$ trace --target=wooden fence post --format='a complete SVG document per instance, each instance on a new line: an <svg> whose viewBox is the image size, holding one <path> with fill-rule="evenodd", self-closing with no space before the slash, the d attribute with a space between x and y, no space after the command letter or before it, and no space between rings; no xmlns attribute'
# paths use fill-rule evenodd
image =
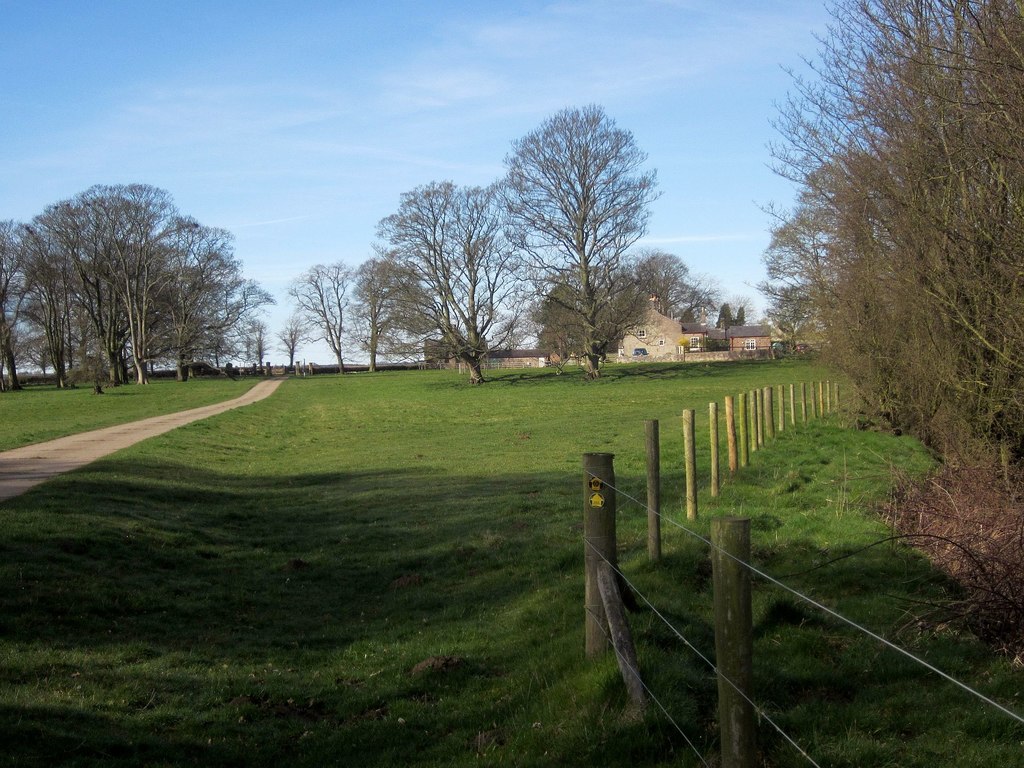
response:
<svg viewBox="0 0 1024 768"><path fill-rule="evenodd" d="M785 430L785 393L783 385L778 385L777 388L778 410L778 416L777 431L781 433Z"/></svg>
<svg viewBox="0 0 1024 768"><path fill-rule="evenodd" d="M773 391L772 386L767 386L763 388L764 411L764 423L765 441L775 438L775 415Z"/></svg>
<svg viewBox="0 0 1024 768"><path fill-rule="evenodd" d="M739 412L738 416L739 428L739 454L740 467L746 467L749 463L749 441L748 398L747 393L739 393Z"/></svg>
<svg viewBox="0 0 1024 768"><path fill-rule="evenodd" d="M790 425L795 427L796 423L796 417L795 384L791 383L789 386Z"/></svg>
<svg viewBox="0 0 1024 768"><path fill-rule="evenodd" d="M755 390L756 408L756 440L758 449L762 448L765 443L765 435L764 420L765 404L764 391L761 387Z"/></svg>
<svg viewBox="0 0 1024 768"><path fill-rule="evenodd" d="M616 510L615 479L613 465L614 455L609 453L588 453L583 455L583 469L585 573L585 645L587 658L595 658L608 650L609 644L606 630L607 620L602 603L598 581L598 564L605 561L616 564Z"/></svg>
<svg viewBox="0 0 1024 768"><path fill-rule="evenodd" d="M806 382L801 382L801 415L802 423L806 424L808 419L807 400L807 387Z"/></svg>
<svg viewBox="0 0 1024 768"><path fill-rule="evenodd" d="M735 413L734 399L733 396L725 396L725 412L728 449L728 459L730 476L734 476L738 468L738 452Z"/></svg>
<svg viewBox="0 0 1024 768"><path fill-rule="evenodd" d="M751 703L752 689L752 622L750 573L742 563L750 562L750 522L748 518L721 517L713 519L711 528L716 660L718 675L719 717L722 768L754 768L756 761L755 711Z"/></svg>
<svg viewBox="0 0 1024 768"><path fill-rule="evenodd" d="M824 381L818 381L817 386L817 414L819 418L823 418L825 414L824 405Z"/></svg>
<svg viewBox="0 0 1024 768"><path fill-rule="evenodd" d="M719 494L720 483L719 470L719 439L718 406L717 402L709 402L709 430L711 454L711 473L710 492L712 497L717 497Z"/></svg>
<svg viewBox="0 0 1024 768"><path fill-rule="evenodd" d="M660 507L660 443L659 424L658 420L646 420L645 425L647 467L648 546L649 558L653 561L661 560Z"/></svg>
<svg viewBox="0 0 1024 768"><path fill-rule="evenodd" d="M759 407L757 390L751 390L749 395L750 399L750 452L755 453L758 449L759 445L758 441Z"/></svg>
<svg viewBox="0 0 1024 768"><path fill-rule="evenodd" d="M825 384L826 385L825 392L825 412L831 414L833 410L832 405L832 381L826 381Z"/></svg>
<svg viewBox="0 0 1024 768"><path fill-rule="evenodd" d="M683 413L684 450L685 456L686 513L689 520L695 520L697 516L697 485L695 451L694 425L695 413L694 409L685 409Z"/></svg>

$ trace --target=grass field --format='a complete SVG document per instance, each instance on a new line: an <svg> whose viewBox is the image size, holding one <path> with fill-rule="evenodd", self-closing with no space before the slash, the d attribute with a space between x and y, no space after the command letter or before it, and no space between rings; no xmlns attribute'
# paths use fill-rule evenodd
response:
<svg viewBox="0 0 1024 768"><path fill-rule="evenodd" d="M644 419L661 419L665 514L681 521L681 410L696 408L700 472L707 476L707 402L756 387L824 378L827 373L802 360L728 365L612 367L598 383L547 371L509 372L476 389L449 372L409 372L290 380L271 398L135 446L0 505L0 765L429 766L701 765L683 737L656 706L641 718L631 714L613 656L591 664L583 658L581 454L592 451L615 452L618 485L631 496L644 498ZM715 501L702 488L696 532L706 536L710 516L741 513L752 518L756 564L1019 711L1024 675L958 629L926 620L949 587L912 550L893 542L863 549L889 535L872 511L890 490L892 467L923 473L931 460L913 440L844 429L837 418L788 429L765 447ZM755 586L755 687L757 702L822 766L1024 766L1024 728L922 669L773 588ZM705 546L675 526L665 525L664 560L647 562L645 510L619 498L620 562L631 582L703 653L712 655L710 583ZM631 615L643 678L708 763L717 761L714 677L650 610ZM810 764L762 722L761 743L766 766Z"/></svg>
<svg viewBox="0 0 1024 768"><path fill-rule="evenodd" d="M202 406L239 397L258 382L256 378L233 380L219 379L193 379L186 383L158 379L146 386L132 385L105 388L103 395L94 395L90 385L64 390L55 390L51 387L29 386L19 391L3 393L0 397L0 451L47 440L66 435Z"/></svg>

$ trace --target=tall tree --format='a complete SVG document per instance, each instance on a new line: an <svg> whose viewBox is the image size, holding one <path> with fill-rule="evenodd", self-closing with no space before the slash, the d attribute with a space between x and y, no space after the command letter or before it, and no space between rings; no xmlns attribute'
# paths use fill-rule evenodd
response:
<svg viewBox="0 0 1024 768"><path fill-rule="evenodd" d="M636 255L636 272L641 290L654 298L653 307L663 315L689 322L698 320L718 303L720 291L712 278L702 275L693 275L683 260L676 255L656 249L643 249Z"/></svg>
<svg viewBox="0 0 1024 768"><path fill-rule="evenodd" d="M269 340L269 330L266 322L259 318L253 318L248 322L245 339L245 358L257 368L262 370L266 361L266 356Z"/></svg>
<svg viewBox="0 0 1024 768"><path fill-rule="evenodd" d="M114 277L110 228L103 219L103 207L94 203L96 198L105 194L107 188L94 187L70 199L48 206L44 212L33 220L33 225L55 242L72 265L75 276L74 289L76 301L88 315L92 323L94 335L104 352L109 382L114 385L125 383L128 378L127 366L129 337L127 316L123 305L115 295L112 281Z"/></svg>
<svg viewBox="0 0 1024 768"><path fill-rule="evenodd" d="M383 350L395 349L397 340L396 336L399 332L397 310L399 279L398 259L382 251L359 266L356 272L355 281L352 331L358 344L369 355L369 371L376 371L378 354Z"/></svg>
<svg viewBox="0 0 1024 768"><path fill-rule="evenodd" d="M288 356L288 367L294 367L297 350L307 334L306 324L301 314L294 311L278 332L276 337L279 342L279 349Z"/></svg>
<svg viewBox="0 0 1024 768"><path fill-rule="evenodd" d="M514 243L530 256L540 294L548 295L578 320L581 333L581 353L589 378L600 376L600 362L610 344L642 319L647 303L622 302L622 293L636 290L636 284L620 279L626 252L646 231L649 204L656 196L656 172L643 170L646 159L630 132L621 129L597 106L561 110L529 134L513 143L512 152L507 158L506 200ZM615 316L619 309L628 309L627 316Z"/></svg>
<svg viewBox="0 0 1024 768"><path fill-rule="evenodd" d="M730 327L735 324L731 306L729 302L723 302L720 307L718 316L715 327L725 331Z"/></svg>
<svg viewBox="0 0 1024 768"><path fill-rule="evenodd" d="M425 332L439 336L440 350L467 365L472 383L483 382L482 362L491 346L500 346L513 333L519 315L520 261L504 235L497 187L459 187L447 181L430 183L402 195L398 212L380 221L377 234L390 244L397 267L397 298L404 328L413 334Z"/></svg>
<svg viewBox="0 0 1024 768"><path fill-rule="evenodd" d="M344 374L343 346L345 323L351 298L349 293L353 280L353 271L340 261L327 265L319 264L310 268L291 284L289 293L296 303L298 310L306 320L313 340L326 342L335 355L340 372Z"/></svg>
<svg viewBox="0 0 1024 768"><path fill-rule="evenodd" d="M109 250L110 284L126 315L137 384L148 384L148 370L153 357L151 347L156 331L157 309L175 273L169 267L169 256L185 231L198 225L193 220L180 216L168 192L148 185L134 184L125 186L95 187L91 190L90 204Z"/></svg>
<svg viewBox="0 0 1024 768"><path fill-rule="evenodd" d="M795 94L778 121L784 142L776 150L781 172L801 185L799 206L778 225L768 257L778 265L774 282L809 288L827 336L827 350L869 403L896 425L919 436L941 451L982 450L1024 460L1024 301L1024 205L1024 89L1024 17L1014 0L839 0L831 9L836 20L815 61L816 81L796 81Z"/></svg>
<svg viewBox="0 0 1024 768"><path fill-rule="evenodd" d="M45 335L48 355L53 366L58 388L70 387L69 371L71 364L73 342L72 333L72 301L71 270L65 253L46 231L27 225L23 229L22 242L24 246L26 298L24 313Z"/></svg>
<svg viewBox="0 0 1024 768"><path fill-rule="evenodd" d="M549 361L561 375L568 361L584 346L582 325L577 314L569 311L565 307L569 299L564 295L556 298L549 294L541 297L536 301L531 310L531 320L536 329L537 340L540 347L548 356ZM565 288L556 287L551 293L569 293Z"/></svg>
<svg viewBox="0 0 1024 768"><path fill-rule="evenodd" d="M241 263L233 255L232 235L226 230L205 226L193 221L180 227L171 240L167 267L172 276L165 292L167 345L176 362L178 381L185 381L188 377L188 364L200 354L219 346L224 338L238 328L250 327L256 319L254 313L274 300L269 294L243 277Z"/></svg>
<svg viewBox="0 0 1024 768"><path fill-rule="evenodd" d="M14 340L25 295L23 234L20 226L13 220L0 221L0 391L7 389L21 389L18 379Z"/></svg>
<svg viewBox="0 0 1024 768"><path fill-rule="evenodd" d="M244 349L249 323L262 307L276 303L274 298L255 281L238 276L234 279L216 286L216 296L210 302L211 317L203 352L213 360L215 366L219 368L222 360L239 353Z"/></svg>

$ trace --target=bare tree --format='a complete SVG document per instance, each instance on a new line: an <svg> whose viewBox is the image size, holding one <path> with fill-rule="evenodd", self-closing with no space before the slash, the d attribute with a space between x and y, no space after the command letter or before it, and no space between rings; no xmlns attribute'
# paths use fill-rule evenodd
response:
<svg viewBox="0 0 1024 768"><path fill-rule="evenodd" d="M354 304L352 313L353 321L350 326L357 343L369 356L369 371L376 371L378 354L382 351L386 352L404 349L404 335L399 339L400 331L397 313L399 279L399 269L397 259L378 248L377 255L360 265L355 274Z"/></svg>
<svg viewBox="0 0 1024 768"><path fill-rule="evenodd" d="M72 296L70 269L66 255L48 234L31 226L24 226L23 233L26 297L23 314L45 334L48 355L53 366L58 388L64 388L72 385L69 377L73 343L71 326Z"/></svg>
<svg viewBox="0 0 1024 768"><path fill-rule="evenodd" d="M440 350L467 365L472 384L483 382L482 361L491 347L502 345L513 332L521 304L515 300L520 286L520 260L504 236L497 187L458 187L447 181L430 183L403 195L398 212L380 222L377 233L393 247L399 287L397 295L404 328L413 333L426 331L439 336Z"/></svg>
<svg viewBox="0 0 1024 768"><path fill-rule="evenodd" d="M299 346L306 337L307 327L302 315L294 311L283 327L279 330L276 338L279 342L279 349L288 355L288 367L294 367L296 355Z"/></svg>
<svg viewBox="0 0 1024 768"><path fill-rule="evenodd" d="M712 310L717 306L720 296L719 288L713 279L704 275L693 275L683 260L676 255L655 249L643 249L636 254L636 271L640 289L654 298L654 308L663 315L689 322L699 320L702 314Z"/></svg>
<svg viewBox="0 0 1024 768"><path fill-rule="evenodd" d="M126 315L137 383L148 383L148 368L153 356L151 345L156 334L157 308L175 274L168 266L169 255L177 244L174 240L197 225L193 220L180 216L168 192L146 185L134 184L125 186L95 187L91 190L90 203L109 255L110 284Z"/></svg>
<svg viewBox="0 0 1024 768"><path fill-rule="evenodd" d="M217 355L238 349L247 322L257 308L274 301L266 291L241 275L241 263L233 257L231 233L202 225L177 211L168 192L145 185L95 186L67 200L51 205L21 231L20 248L24 256L27 296L24 317L31 318L47 340L47 355L60 381L78 366L77 376L98 380L106 369L113 385L126 381L128 356L133 357L137 381L145 384L152 361L173 359L177 363L179 379L187 379L187 363L201 355Z"/></svg>
<svg viewBox="0 0 1024 768"><path fill-rule="evenodd" d="M343 344L346 317L350 299L348 293L353 280L353 272L340 261L327 265L315 265L294 281L289 289L289 294L296 302L299 312L305 318L313 340L326 342L335 355L340 372L344 373Z"/></svg>
<svg viewBox="0 0 1024 768"><path fill-rule="evenodd" d="M881 415L942 451L997 454L1024 460L1024 302L1024 270L1020 267L1024 246L1024 90L1024 21L1018 3L1008 0L838 0L831 9L835 20L815 62L816 81L796 81L793 98L778 120L784 141L776 149L780 172L801 184L799 206L779 222L767 258L774 289L780 294L790 287L808 291L829 342L825 350Z"/></svg>
<svg viewBox="0 0 1024 768"><path fill-rule="evenodd" d="M506 199L511 221L510 231L517 246L529 254L540 294L548 295L579 320L583 355L588 376L598 378L600 362L610 343L641 320L647 302L621 302L623 292L638 290L633 281L622 281L624 254L646 231L649 204L656 196L656 173L641 169L646 159L630 132L618 128L598 105L560 111L534 131L513 143L513 152L507 159ZM625 316L614 315L615 309L629 309Z"/></svg>
<svg viewBox="0 0 1024 768"><path fill-rule="evenodd" d="M216 286L215 296L210 303L211 316L203 352L212 358L215 366L219 368L222 360L238 353L244 348L249 323L262 307L276 303L274 298L255 281L238 276L234 279Z"/></svg>
<svg viewBox="0 0 1024 768"><path fill-rule="evenodd" d="M109 242L110 230L103 220L102 207L93 205L94 199L106 193L107 188L94 187L70 199L48 206L44 212L33 220L33 225L55 242L72 264L75 275L74 289L76 301L90 317L95 337L104 351L109 383L116 386L128 380L127 366L129 337L127 316L122 302L118 301L113 288L112 249Z"/></svg>
<svg viewBox="0 0 1024 768"><path fill-rule="evenodd" d="M21 241L22 231L19 225L13 220L0 221L0 391L7 389L16 390L21 388L18 379L14 344L16 328L18 324L25 295L24 268L24 253Z"/></svg>
<svg viewBox="0 0 1024 768"><path fill-rule="evenodd" d="M167 266L173 278L165 289L167 346L176 361L178 381L185 381L188 377L188 363L201 353L217 346L236 328L249 326L254 320L254 312L275 301L268 293L243 277L240 263L233 255L232 235L225 230L205 226L192 222L179 228L171 240Z"/></svg>
<svg viewBox="0 0 1024 768"><path fill-rule="evenodd" d="M254 318L249 321L246 328L245 341L245 359L259 369L262 369L264 365L269 341L269 330L266 322L258 318Z"/></svg>

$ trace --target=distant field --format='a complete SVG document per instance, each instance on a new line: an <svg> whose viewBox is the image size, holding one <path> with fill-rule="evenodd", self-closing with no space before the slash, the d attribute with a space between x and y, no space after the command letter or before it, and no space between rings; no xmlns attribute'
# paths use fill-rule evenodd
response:
<svg viewBox="0 0 1024 768"><path fill-rule="evenodd" d="M182 383L158 379L144 386L132 384L105 388L103 395L94 395L90 385L63 390L48 386L30 386L21 391L0 393L0 451L80 432L206 405L241 396L260 380L253 378L236 380L220 379L195 379Z"/></svg>
<svg viewBox="0 0 1024 768"><path fill-rule="evenodd" d="M583 657L581 455L591 450L613 452L619 487L643 499L643 419L661 419L665 514L681 520L681 409L696 408L700 474L707 476L707 401L761 386L827 378L807 360L688 366L644 364L614 367L598 383L548 371L504 372L477 389L449 371L364 374L289 380L271 398L142 443L0 506L0 708L0 765L151 766L542 766L700 766L689 745L657 706L640 719L630 715L614 658L588 664ZM835 417L784 431L713 501L702 487L696 532L706 536L710 516L729 513L752 517L755 563L873 629L897 640L997 699L1019 707L1024 680L1009 662L993 657L966 633L933 620L948 586L913 551L894 541L863 549L889 535L871 511L889 493L893 468L917 474L931 466L927 454L912 440L849 430ZM1024 730L939 679L771 587L755 586L755 692L757 701L821 766L1020 766ZM627 576L702 653L713 655L709 573L704 545L666 523L663 563L646 561L646 511L620 497L620 559ZM718 764L714 677L649 609L631 616L645 680L706 761ZM810 764L762 722L761 745L767 766Z"/></svg>

